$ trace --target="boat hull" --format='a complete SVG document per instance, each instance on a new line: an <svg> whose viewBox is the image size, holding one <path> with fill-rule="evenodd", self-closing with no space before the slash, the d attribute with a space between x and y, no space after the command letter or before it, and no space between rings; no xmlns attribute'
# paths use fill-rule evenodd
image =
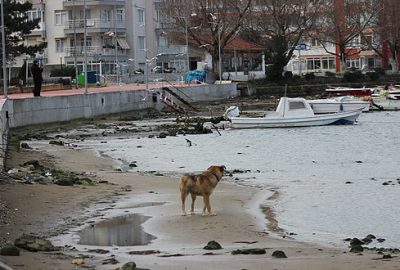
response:
<svg viewBox="0 0 400 270"><path fill-rule="evenodd" d="M230 119L232 128L272 128L295 127L301 127L316 126L342 124L353 124L357 119L361 113L361 109L356 111L340 113L316 115L311 117L291 118L278 117L272 118L266 117L260 118L238 117L233 117Z"/></svg>
<svg viewBox="0 0 400 270"><path fill-rule="evenodd" d="M346 112L360 110L365 111L369 111L370 109L370 104L367 102L360 101L360 102L353 101L349 102L331 102L324 100L310 100L308 101L312 108L315 114L322 114L331 113Z"/></svg>
<svg viewBox="0 0 400 270"><path fill-rule="evenodd" d="M349 88L340 87L336 88L332 88L324 90L329 94L332 95L342 95L361 96L369 96L373 93L375 89L373 88Z"/></svg>

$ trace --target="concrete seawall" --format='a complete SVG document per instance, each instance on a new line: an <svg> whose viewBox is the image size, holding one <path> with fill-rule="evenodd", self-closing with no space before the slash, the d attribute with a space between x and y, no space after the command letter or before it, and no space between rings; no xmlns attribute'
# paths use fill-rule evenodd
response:
<svg viewBox="0 0 400 270"><path fill-rule="evenodd" d="M9 129L33 125L61 122L65 122L78 119L89 118L116 113L147 109L152 108L160 110L165 106L160 100L158 95L146 90L129 90L117 91L99 92L85 94L81 94L46 96L38 98L31 97L22 99L14 99L0 100L0 118L1 140L0 167L2 167L5 156ZM237 89L236 84L223 84L221 85L200 85L175 88L174 93L191 102L209 101L223 99L237 95Z"/></svg>

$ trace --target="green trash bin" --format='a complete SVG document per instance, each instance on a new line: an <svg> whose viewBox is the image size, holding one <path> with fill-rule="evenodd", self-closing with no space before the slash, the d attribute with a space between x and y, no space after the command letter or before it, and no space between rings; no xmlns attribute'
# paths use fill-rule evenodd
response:
<svg viewBox="0 0 400 270"><path fill-rule="evenodd" d="M87 83L88 83L92 84L97 82L96 77L96 71L87 71ZM83 71L82 73L78 74L78 84L83 85L84 85L85 81L85 75Z"/></svg>
<svg viewBox="0 0 400 270"><path fill-rule="evenodd" d="M85 75L82 71L82 73L78 74L78 84L83 85L85 84Z"/></svg>

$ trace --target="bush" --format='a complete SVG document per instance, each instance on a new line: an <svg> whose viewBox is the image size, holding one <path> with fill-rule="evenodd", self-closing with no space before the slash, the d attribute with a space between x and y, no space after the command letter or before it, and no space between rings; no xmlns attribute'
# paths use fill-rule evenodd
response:
<svg viewBox="0 0 400 270"><path fill-rule="evenodd" d="M335 77L336 75L336 73L328 71L326 71L325 74L326 77Z"/></svg>
<svg viewBox="0 0 400 270"><path fill-rule="evenodd" d="M66 85L70 85L71 84L71 80L70 79L66 79L60 78L58 81L58 83L63 84L65 86Z"/></svg>
<svg viewBox="0 0 400 270"><path fill-rule="evenodd" d="M315 79L315 74L313 73L306 73L304 77L305 77L306 81L311 81Z"/></svg>
<svg viewBox="0 0 400 270"><path fill-rule="evenodd" d="M367 72L366 75L368 76L369 80L374 81L375 81L379 80L380 76L380 74L376 72Z"/></svg>
<svg viewBox="0 0 400 270"><path fill-rule="evenodd" d="M73 66L66 66L62 68L58 68L51 70L50 75L50 77L75 77L75 70Z"/></svg>
<svg viewBox="0 0 400 270"><path fill-rule="evenodd" d="M385 75L385 70L383 68L377 67L379 68L375 68L374 71L378 74L382 76Z"/></svg>
<svg viewBox="0 0 400 270"><path fill-rule="evenodd" d="M353 72L346 72L343 76L343 81L346 82L361 82L364 78L364 76L361 71L355 71Z"/></svg>
<svg viewBox="0 0 400 270"><path fill-rule="evenodd" d="M285 71L284 73L284 77L286 81L291 80L293 77L293 73L290 71Z"/></svg>

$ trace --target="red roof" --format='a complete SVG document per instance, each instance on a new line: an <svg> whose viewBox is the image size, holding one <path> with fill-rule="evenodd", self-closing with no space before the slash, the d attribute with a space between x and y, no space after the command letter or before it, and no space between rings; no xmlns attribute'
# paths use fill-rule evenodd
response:
<svg viewBox="0 0 400 270"><path fill-rule="evenodd" d="M237 37L231 41L224 47L224 51L229 50L251 51L254 52L260 52L264 51L264 47L260 45L250 41L247 41L239 37Z"/></svg>

